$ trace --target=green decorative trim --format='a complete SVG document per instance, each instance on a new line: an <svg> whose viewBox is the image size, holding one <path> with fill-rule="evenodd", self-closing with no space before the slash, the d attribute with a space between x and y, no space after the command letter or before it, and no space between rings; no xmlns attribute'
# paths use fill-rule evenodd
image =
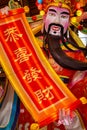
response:
<svg viewBox="0 0 87 130"><path fill-rule="evenodd" d="M28 22L31 23L42 19L42 16L40 15L34 15L36 16L28 17L27 18ZM34 18L35 18L35 19L34 20Z"/></svg>

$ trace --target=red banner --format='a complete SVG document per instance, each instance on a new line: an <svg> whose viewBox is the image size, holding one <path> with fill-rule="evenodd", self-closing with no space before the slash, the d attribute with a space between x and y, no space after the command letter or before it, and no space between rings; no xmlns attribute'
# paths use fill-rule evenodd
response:
<svg viewBox="0 0 87 130"><path fill-rule="evenodd" d="M27 109L31 114L33 116L34 120L38 122L41 126L51 122L58 118L57 112L59 108L66 107L68 107L77 100L74 96L67 88L64 84L56 74L47 61L42 52L33 34L22 8L18 8L20 9L9 11L9 12L8 16L2 16L1 14L0 25L0 37L1 35L0 42L0 60L1 64L9 79L14 89Z"/></svg>

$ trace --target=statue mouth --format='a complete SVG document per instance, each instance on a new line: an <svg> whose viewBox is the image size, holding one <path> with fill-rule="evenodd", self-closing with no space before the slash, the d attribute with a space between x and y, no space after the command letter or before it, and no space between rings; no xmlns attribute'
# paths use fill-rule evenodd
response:
<svg viewBox="0 0 87 130"><path fill-rule="evenodd" d="M62 29L58 26L53 25L52 28L52 30L56 31L60 31Z"/></svg>
<svg viewBox="0 0 87 130"><path fill-rule="evenodd" d="M59 24L51 23L49 26L48 30L48 34L56 35L59 36L63 35L63 26Z"/></svg>

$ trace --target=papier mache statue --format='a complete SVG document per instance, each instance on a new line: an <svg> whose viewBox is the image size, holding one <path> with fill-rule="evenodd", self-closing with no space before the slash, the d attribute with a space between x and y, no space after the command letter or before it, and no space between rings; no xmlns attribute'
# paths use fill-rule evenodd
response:
<svg viewBox="0 0 87 130"><path fill-rule="evenodd" d="M45 11L45 15L43 17L43 23L42 34L43 36L38 37L37 40L41 47L44 54L52 67L61 79L67 86L76 97L79 98L85 96L87 99L87 86L86 88L87 80L87 60L86 58L87 50L82 44L84 43L80 43L80 40L78 36L77 35L73 35L76 37L74 37L68 33L70 32L68 31L72 31L70 27L71 27L70 21L72 16L72 12L71 1L67 0L51 0L49 1L43 0L42 6L43 4L43 10ZM79 107L76 111L72 112L69 111L67 112L63 109L59 111L59 119L57 125L54 124L56 123L51 123L54 125L51 125L50 129L56 128L65 129L58 127L63 124L66 130L75 130L79 129L80 130L87 129L87 111L86 113L87 108L87 104L86 104L81 107ZM70 113L74 113L72 118L70 118Z"/></svg>
<svg viewBox="0 0 87 130"><path fill-rule="evenodd" d="M42 28L42 36L38 37L38 38L36 38L38 42L38 44L40 44L40 46L49 63L50 63L50 64L61 79L67 86L70 89L72 90L72 92L74 93L77 98L80 98L81 96L86 96L87 95L87 90L86 87L83 86L82 88L78 87L81 92L83 91L83 93L81 93L81 95L79 96L78 93L76 94L77 89L74 87L76 85L79 86L83 83L83 80L85 84L87 83L87 61L86 61L86 56L84 55L86 51L86 48L83 48L79 46L79 43L77 43L74 40L72 40L73 38L71 39L72 36L70 36L70 40L69 37L67 37L68 28L70 26L70 18L71 18L72 10L71 10L70 1L69 0L66 0L53 1L53 0L48 1L43 1L43 4L45 2L46 5L46 7L44 6L44 9L45 9L45 14L43 18L43 28ZM56 121L50 124L47 126L47 129L51 130L58 129L58 130L83 130L87 129L87 116L84 115L84 111L86 112L86 115L87 115L86 108L87 108L87 105L85 105L83 112L83 105L82 108L78 108L78 110L74 111L73 112L69 110L65 111L65 109L59 110L58 114L59 114L59 119ZM10 89L11 90L12 89L13 92L13 96L14 98L10 98L10 99L14 99L15 98L14 95L16 96L17 99L17 102L13 102L14 104L12 105L13 107L10 107L11 110L16 110L14 114L14 111L12 111L10 112L10 117L9 116L6 116L6 114L4 113L6 109L5 109L5 106L3 106L3 102L6 99L6 102L4 104L7 104L8 105L9 103L12 104L12 102L11 101L7 101L7 99L9 99L8 97L3 98L2 102L0 102L0 105L2 109L5 109L4 111L0 109L0 128L2 129L3 126L5 126L7 119L5 117L9 117L11 119L11 122L9 122L9 125L6 125L7 128L8 128L8 130L14 130L14 127L16 126L17 118L18 116L17 116L19 112L19 100L16 94L14 94L15 93L10 84L8 81L9 84L8 87L11 87L7 89ZM3 95L1 92L3 91L2 86L0 92ZM1 118L1 113L3 113ZM9 97L11 96L8 94ZM75 88L73 89L73 87ZM6 92L6 94L8 93ZM12 93L11 91L10 93ZM43 129L42 127L41 129ZM11 100L14 101L14 100ZM83 88L83 90L82 89ZM12 125L11 124L12 123Z"/></svg>

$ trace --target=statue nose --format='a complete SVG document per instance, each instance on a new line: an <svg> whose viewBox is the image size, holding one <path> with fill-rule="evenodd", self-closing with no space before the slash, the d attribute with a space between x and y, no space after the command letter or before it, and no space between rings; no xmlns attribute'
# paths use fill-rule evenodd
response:
<svg viewBox="0 0 87 130"><path fill-rule="evenodd" d="M60 23L60 17L58 15L55 20L55 23Z"/></svg>

